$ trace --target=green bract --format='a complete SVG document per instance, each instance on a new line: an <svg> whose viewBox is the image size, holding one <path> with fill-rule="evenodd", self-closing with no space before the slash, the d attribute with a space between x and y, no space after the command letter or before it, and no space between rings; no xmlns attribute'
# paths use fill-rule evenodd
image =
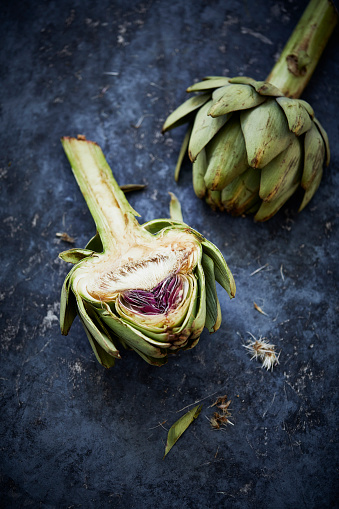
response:
<svg viewBox="0 0 339 509"><path fill-rule="evenodd" d="M300 186L305 190L300 210L304 208L314 195L321 181L324 163L329 164L330 154L327 134L315 117L312 107L303 100L285 97L281 91L270 83L256 81L250 78L240 77L236 78L210 77L188 88L188 92L200 93L184 103L168 117L163 127L163 133L185 122L189 123L188 133L182 146L176 170L177 179L184 154L187 150L193 165L193 185L196 195L200 198L205 198L212 208L224 209L234 215L254 213L256 221L264 221L272 217Z"/></svg>
<svg viewBox="0 0 339 509"><path fill-rule="evenodd" d="M97 226L97 232L84 249L71 249L60 254L61 259L75 264L67 276L62 289L60 319L62 333L67 335L76 315L79 316L98 361L106 367L111 367L119 356L120 346L133 349L150 364L161 365L167 361L168 354L195 346L204 327L213 332L219 328L221 320L220 307L216 291L216 281L223 286L231 298L235 296L235 285L233 277L220 251L200 234L179 220L159 219L140 225L135 217L137 213L133 210L116 182L100 148L97 144L86 140L64 137L62 143L78 183ZM180 217L180 208L172 195L172 209L176 218Z"/></svg>

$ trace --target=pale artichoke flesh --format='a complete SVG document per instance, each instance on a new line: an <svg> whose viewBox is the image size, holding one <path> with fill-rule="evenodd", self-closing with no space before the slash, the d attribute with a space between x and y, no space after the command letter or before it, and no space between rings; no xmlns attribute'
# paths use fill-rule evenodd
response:
<svg viewBox="0 0 339 509"><path fill-rule="evenodd" d="M148 362L155 365L165 364L169 353L193 347L197 342L205 325L212 333L220 326L221 316L219 301L214 290L216 280L223 286L232 298L236 292L233 276L219 250L197 232L182 222L169 219L154 220L140 226L134 217L136 213L130 206L115 181L100 149L97 145L82 139L63 138L62 142L80 187L96 222L98 233L88 244L85 249L73 249L59 254L63 260L76 264L67 276L62 289L60 320L62 334L67 334L76 315L80 318L97 359L106 367L113 366L115 358L120 358L120 346L133 349ZM173 206L173 210L179 215L178 207Z"/></svg>

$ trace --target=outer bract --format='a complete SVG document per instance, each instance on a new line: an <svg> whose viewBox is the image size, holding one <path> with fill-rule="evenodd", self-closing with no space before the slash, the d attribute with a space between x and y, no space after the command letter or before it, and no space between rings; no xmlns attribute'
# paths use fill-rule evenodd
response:
<svg viewBox="0 0 339 509"><path fill-rule="evenodd" d="M299 210L303 209L312 198L320 183L324 164L328 165L330 158L328 139L325 131L315 117L312 107L306 101L285 97L280 90L270 83L256 81L250 78L242 77L234 78L210 77L188 88L188 92L199 93L186 103L187 107L181 106L168 117L163 127L163 133L183 123L189 122L189 129L181 150L180 160L176 169L176 177L183 158L183 152L188 149L188 153L193 165L193 186L197 196L206 200L213 209L226 210L235 216L254 212L256 221L266 221L274 215L300 186L304 189L304 194Z"/></svg>
<svg viewBox="0 0 339 509"><path fill-rule="evenodd" d="M97 226L97 235L90 240L85 249L71 249L60 254L61 259L76 264L67 276L62 289L60 320L62 333L67 335L75 316L79 315L90 343L99 362L108 368L120 357L120 346L133 349L150 364L161 365L165 363L169 354L195 346L205 325L211 333L219 328L221 321L220 307L216 291L216 280L223 286L231 298L235 296L235 285L233 277L221 253L214 245L181 221L168 219L159 219L140 225L135 217L137 213L131 207L116 182L99 146L87 139L62 138L62 143L76 178ZM172 209L176 217L180 216L180 208L172 202Z"/></svg>

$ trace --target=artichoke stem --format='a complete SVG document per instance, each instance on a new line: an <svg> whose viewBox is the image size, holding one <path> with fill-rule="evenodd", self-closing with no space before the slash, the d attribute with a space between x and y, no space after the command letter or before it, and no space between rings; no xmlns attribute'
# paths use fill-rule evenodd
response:
<svg viewBox="0 0 339 509"><path fill-rule="evenodd" d="M294 30L283 50L278 61L273 68L266 81L270 82L282 91L287 97L294 98L299 98L306 86L334 29L338 21L338 13L332 0L311 0Z"/></svg>
<svg viewBox="0 0 339 509"><path fill-rule="evenodd" d="M139 215L129 204L123 192L116 182L100 148L96 143L88 141L82 137L75 138L63 137L61 141L72 168L73 172L94 220L104 248L104 252L108 251L118 256L129 244L144 240L152 235L142 229L135 217Z"/></svg>

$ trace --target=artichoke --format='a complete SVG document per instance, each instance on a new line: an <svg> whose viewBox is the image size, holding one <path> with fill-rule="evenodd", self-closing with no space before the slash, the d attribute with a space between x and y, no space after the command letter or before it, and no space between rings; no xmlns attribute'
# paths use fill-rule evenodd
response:
<svg viewBox="0 0 339 509"><path fill-rule="evenodd" d="M188 121L189 127L181 148L175 173L177 181L186 149L193 164L193 188L198 198L204 198L212 208L226 211L234 215L253 213L256 221L265 221L272 217L298 189L302 188L304 192L299 211L309 203L321 181L324 163L329 165L330 153L327 134L315 116L312 107L299 97L311 74L325 44L337 21L334 6L326 0L312 0L287 44L279 60L266 81L256 81L247 77L230 78L217 76L207 77L187 89L193 96L176 109L166 120L162 129L163 133Z"/></svg>
<svg viewBox="0 0 339 509"><path fill-rule="evenodd" d="M120 358L119 347L133 348L149 364L160 365L165 363L169 354L194 347L197 343L205 325L210 332L217 331L221 322L221 312L216 290L216 281L225 289L231 299L235 294L235 285L233 277L220 251L200 234L182 222L177 202L172 199L172 209L177 219L158 219L140 225L136 219L137 214L129 204L124 194L116 182L99 146L81 137L77 138L63 137L62 143L76 179L83 194L97 227L97 234L90 240L85 249L73 249L60 253L61 259L75 264L63 283L61 297L60 322L62 334L67 335L75 317L79 316L96 357L101 364L108 368L114 365L115 359Z"/></svg>

